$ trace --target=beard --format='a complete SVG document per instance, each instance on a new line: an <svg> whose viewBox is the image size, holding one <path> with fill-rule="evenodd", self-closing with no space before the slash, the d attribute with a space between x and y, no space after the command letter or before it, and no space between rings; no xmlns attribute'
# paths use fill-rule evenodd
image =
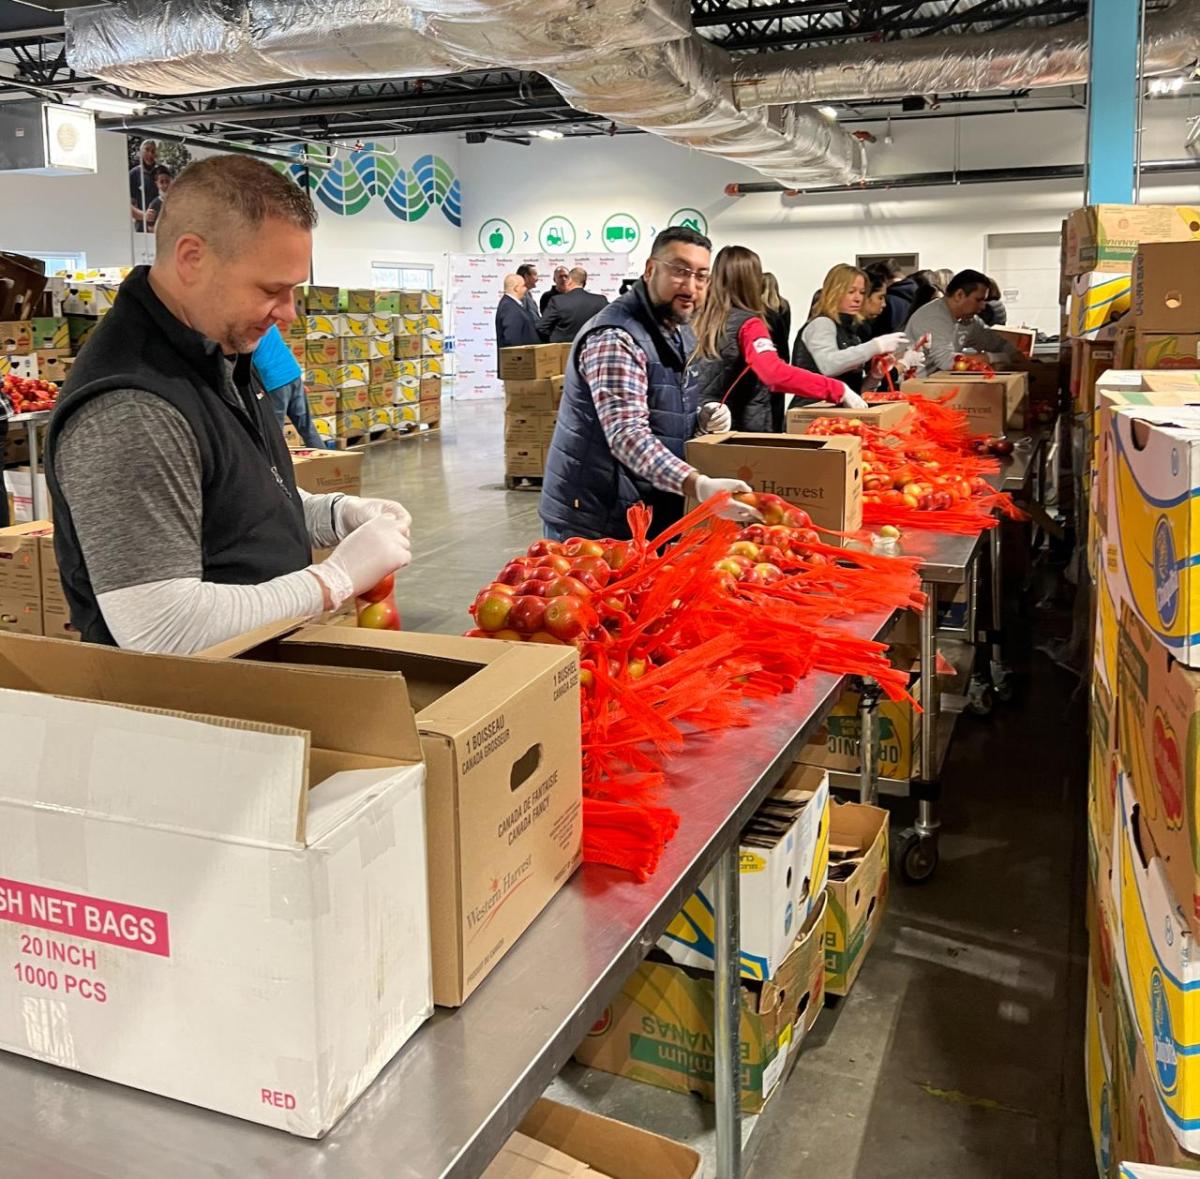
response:
<svg viewBox="0 0 1200 1179"><path fill-rule="evenodd" d="M697 305L694 299L688 306L680 306L675 296L665 302L660 302L651 295L651 308L655 317L659 322L678 326L690 323L697 310Z"/></svg>

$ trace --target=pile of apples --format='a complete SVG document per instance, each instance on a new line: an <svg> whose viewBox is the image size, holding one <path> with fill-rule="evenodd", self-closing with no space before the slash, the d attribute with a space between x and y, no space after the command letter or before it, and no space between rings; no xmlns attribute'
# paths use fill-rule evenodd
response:
<svg viewBox="0 0 1200 1179"><path fill-rule="evenodd" d="M55 407L59 387L52 382L31 378L27 378L12 374L6 374L3 380L3 392L13 407L14 414L49 410Z"/></svg>
<svg viewBox="0 0 1200 1179"><path fill-rule="evenodd" d="M956 354L952 363L951 371L955 372L981 374L988 377L995 377L995 371L988 361L986 355L980 354Z"/></svg>
<svg viewBox="0 0 1200 1179"><path fill-rule="evenodd" d="M982 476L957 472L941 461L921 455L918 451L905 449L901 435L871 427L858 418L823 418L808 424L807 433L822 435L858 435L862 440L863 505L901 506L924 511L948 510L977 496L991 496L994 491ZM981 439L984 444L1007 440Z"/></svg>

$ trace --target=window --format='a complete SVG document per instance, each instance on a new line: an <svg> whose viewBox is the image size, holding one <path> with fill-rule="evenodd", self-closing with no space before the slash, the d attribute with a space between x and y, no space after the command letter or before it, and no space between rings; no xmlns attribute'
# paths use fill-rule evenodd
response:
<svg viewBox="0 0 1200 1179"><path fill-rule="evenodd" d="M919 269L919 253L900 253L896 254L857 254L855 266L863 270L869 265L879 262L895 261L906 276Z"/></svg>
<svg viewBox="0 0 1200 1179"><path fill-rule="evenodd" d="M433 265L408 264L401 262L374 262L372 266L372 286L377 289L426 290L434 290Z"/></svg>
<svg viewBox="0 0 1200 1179"><path fill-rule="evenodd" d="M44 262L46 266L46 274L52 276L64 270L71 272L86 269L86 255L84 251L46 253L35 251L18 251L29 257L35 258Z"/></svg>

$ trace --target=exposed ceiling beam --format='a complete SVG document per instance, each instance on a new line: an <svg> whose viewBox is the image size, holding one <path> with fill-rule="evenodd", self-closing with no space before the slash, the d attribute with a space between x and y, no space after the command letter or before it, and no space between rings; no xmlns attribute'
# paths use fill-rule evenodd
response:
<svg viewBox="0 0 1200 1179"><path fill-rule="evenodd" d="M766 4L753 7L710 7L692 14L693 25L697 28L720 26L732 24L753 24L783 18L804 17L826 13L851 11L852 5L848 0L800 0L800 2Z"/></svg>

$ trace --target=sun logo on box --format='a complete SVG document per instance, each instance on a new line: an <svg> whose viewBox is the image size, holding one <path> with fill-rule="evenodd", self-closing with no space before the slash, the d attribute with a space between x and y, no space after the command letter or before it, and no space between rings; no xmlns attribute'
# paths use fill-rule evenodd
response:
<svg viewBox="0 0 1200 1179"><path fill-rule="evenodd" d="M1170 1096L1175 1093L1178 1080L1178 1061L1168 1000L1161 972L1156 968L1151 972L1150 987L1150 999L1155 1069L1158 1086L1164 1095Z"/></svg>
<svg viewBox="0 0 1200 1179"><path fill-rule="evenodd" d="M1163 514L1156 524L1153 545L1153 569L1156 607L1163 625L1169 628L1175 623L1179 607L1179 578L1173 534L1167 517Z"/></svg>

